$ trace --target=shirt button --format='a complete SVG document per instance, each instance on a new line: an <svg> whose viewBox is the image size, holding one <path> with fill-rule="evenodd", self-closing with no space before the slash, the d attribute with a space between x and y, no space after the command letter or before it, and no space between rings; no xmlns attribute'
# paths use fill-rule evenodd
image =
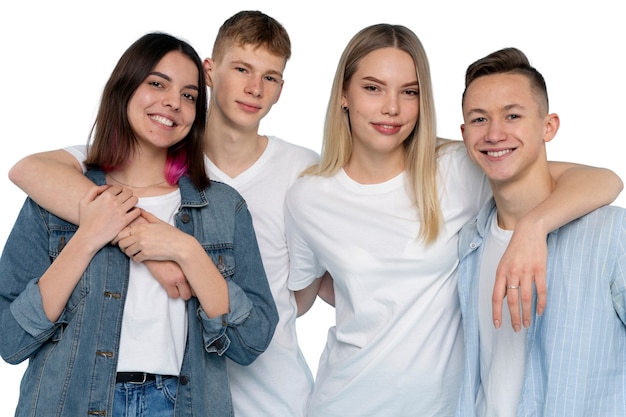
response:
<svg viewBox="0 0 626 417"><path fill-rule="evenodd" d="M179 383L182 385L187 385L189 381L188 377L183 375L179 377Z"/></svg>
<svg viewBox="0 0 626 417"><path fill-rule="evenodd" d="M183 213L181 216L181 221L186 224L187 223L190 221L190 215L187 213Z"/></svg>
<svg viewBox="0 0 626 417"><path fill-rule="evenodd" d="M473 250L477 248L477 244L475 242L471 242L473 243L470 243L469 248Z"/></svg>

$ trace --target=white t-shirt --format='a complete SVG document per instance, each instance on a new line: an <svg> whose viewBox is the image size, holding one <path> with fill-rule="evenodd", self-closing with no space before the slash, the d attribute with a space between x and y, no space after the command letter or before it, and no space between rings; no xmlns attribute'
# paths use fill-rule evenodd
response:
<svg viewBox="0 0 626 417"><path fill-rule="evenodd" d="M439 164L439 192L445 226L436 242L426 246L418 238L420 223L415 206L408 196L405 172L384 183L369 185L357 184L342 170L330 177L308 176L299 180L287 194L287 234L291 259L289 285L294 291L304 288L327 270L334 277L336 326L329 330L327 344L321 358L308 417L381 416L454 416L463 369L463 341L456 275L458 262L457 233L491 195L489 185L481 171L468 160L463 144L451 145L442 155Z"/></svg>
<svg viewBox="0 0 626 417"><path fill-rule="evenodd" d="M270 136L264 153L252 166L235 178L231 178L220 170L206 157L205 162L211 178L225 183L236 189L245 199L251 214L265 270L279 315L279 321L271 343L267 350L248 366L243 366L227 360L235 413L237 417L281 416L296 417L305 415L307 401L313 388L313 377L298 344L296 329L297 308L294 295L287 287L289 268L289 257L285 235L284 202L286 192L304 169L318 160L318 155L313 151Z"/></svg>
<svg viewBox="0 0 626 417"><path fill-rule="evenodd" d="M488 234L485 239L480 271L478 308L480 349L480 369L481 381L476 403L476 416L481 417L517 417L517 408L519 401L524 377L525 361L525 346L527 330L524 326L517 334L510 325L510 312L506 300L503 304L502 313L502 325L500 329L494 329L492 318L492 297L497 267L501 258L509 243L513 232L499 228L497 222L497 216L493 216L493 220ZM516 290L509 290L509 294L519 295Z"/></svg>
<svg viewBox="0 0 626 417"><path fill-rule="evenodd" d="M138 371L164 375L179 375L185 350L187 334L187 326L186 303L181 299L171 299L158 281L153 277L144 264L130 261L129 285L123 313L118 364L117 368L118 372L129 372ZM153 214L164 222L174 225L174 217L180 205L181 198L179 189L166 195L140 198L137 206Z"/></svg>
<svg viewBox="0 0 626 417"><path fill-rule="evenodd" d="M287 287L289 263L285 233L284 214L284 200L286 192L304 169L318 160L318 155L311 150L269 135L266 150L253 165L235 178L231 178L216 167L209 159L205 157L209 178L225 183L236 189L245 199L252 217L263 263L278 311L279 319L272 341L267 350L248 366L242 366L227 359L227 365L235 414L239 417L278 416L305 417L307 402L313 387L313 377L298 344L296 329L297 308L293 294ZM84 155L78 159L84 160Z"/></svg>

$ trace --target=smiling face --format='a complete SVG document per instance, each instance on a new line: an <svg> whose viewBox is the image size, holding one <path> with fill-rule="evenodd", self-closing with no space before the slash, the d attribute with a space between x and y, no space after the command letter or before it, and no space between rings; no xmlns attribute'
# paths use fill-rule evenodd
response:
<svg viewBox="0 0 626 417"><path fill-rule="evenodd" d="M546 165L545 143L551 140L558 130L559 122L557 114L547 114L547 110L540 96L532 89L528 77L514 73L500 73L479 77L468 86L463 103L463 111L464 123L461 127L464 141L470 158L481 167L493 184L510 183L517 180L532 177L536 171L541 173ZM541 171L534 169L539 166L543 167Z"/></svg>
<svg viewBox="0 0 626 417"><path fill-rule="evenodd" d="M415 127L419 110L419 89L415 64L409 54L398 49L389 47L372 51L363 57L345 90L342 101L348 111L353 141L353 156L363 152L373 157L384 156L404 159L403 143Z"/></svg>
<svg viewBox="0 0 626 417"><path fill-rule="evenodd" d="M272 54L264 47L243 46L231 45L219 61L205 60L204 65L207 81L211 89L211 100L209 117L213 123L231 124L239 129L245 130L256 131L262 118L269 112L271 108L279 99L283 84L283 72L286 62L285 58Z"/></svg>
<svg viewBox="0 0 626 417"><path fill-rule="evenodd" d="M182 52L173 51L166 54L152 70L134 92L128 104L127 111L129 121L134 134L140 147L150 146L165 149L183 139L189 132L196 116L196 104L199 88L198 84L199 74L196 65L186 56Z"/></svg>

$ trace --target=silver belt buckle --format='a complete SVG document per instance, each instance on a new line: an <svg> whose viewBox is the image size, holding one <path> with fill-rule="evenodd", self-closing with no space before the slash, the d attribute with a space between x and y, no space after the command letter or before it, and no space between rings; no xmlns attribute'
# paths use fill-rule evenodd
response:
<svg viewBox="0 0 626 417"><path fill-rule="evenodd" d="M147 373L144 372L143 375L143 380L141 382L129 381L129 383L134 384L140 385L141 384L145 383L147 378Z"/></svg>

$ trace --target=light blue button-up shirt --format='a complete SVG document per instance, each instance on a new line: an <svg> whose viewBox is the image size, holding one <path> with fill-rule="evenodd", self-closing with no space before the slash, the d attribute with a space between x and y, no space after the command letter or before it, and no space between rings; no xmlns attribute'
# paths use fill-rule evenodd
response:
<svg viewBox="0 0 626 417"><path fill-rule="evenodd" d="M518 416L592 417L597 416L626 416L626 210L616 207L603 207L551 233L548 238L547 292L547 305L543 316L534 315L527 335L525 375L518 410ZM456 416L475 416L475 403L480 383L478 314L478 281L483 241L492 217L496 214L495 205L492 200L481 212L475 220L467 224L460 233L459 244L460 263L458 273L458 284L465 337L465 356L466 366Z"/></svg>

